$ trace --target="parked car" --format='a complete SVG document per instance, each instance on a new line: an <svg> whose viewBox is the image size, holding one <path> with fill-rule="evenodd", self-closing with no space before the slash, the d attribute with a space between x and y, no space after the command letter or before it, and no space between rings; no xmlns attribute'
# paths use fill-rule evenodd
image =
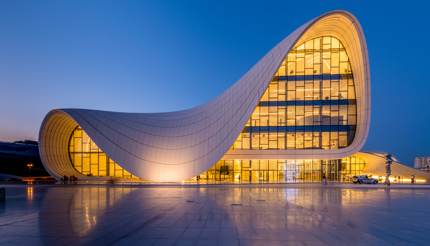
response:
<svg viewBox="0 0 430 246"><path fill-rule="evenodd" d="M378 182L378 180L373 178L371 178L366 175L359 175L357 176L353 176L352 178L352 182L356 184L377 184Z"/></svg>

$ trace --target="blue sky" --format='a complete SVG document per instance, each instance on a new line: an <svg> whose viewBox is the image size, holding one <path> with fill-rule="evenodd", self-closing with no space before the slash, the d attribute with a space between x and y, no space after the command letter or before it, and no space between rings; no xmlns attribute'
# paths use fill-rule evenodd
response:
<svg viewBox="0 0 430 246"><path fill-rule="evenodd" d="M371 67L372 113L370 134L364 150L391 152L409 165L417 155L430 155L430 138L429 125L430 119L429 80L426 76L430 58L427 5L424 1L398 4L392 1L180 1L20 1L0 1L0 140L36 139L41 121L48 111L55 108L74 107L133 112L147 112L170 111L192 107L212 99L231 85L279 41L304 22L329 10L342 9L352 12L361 22L367 39Z"/></svg>

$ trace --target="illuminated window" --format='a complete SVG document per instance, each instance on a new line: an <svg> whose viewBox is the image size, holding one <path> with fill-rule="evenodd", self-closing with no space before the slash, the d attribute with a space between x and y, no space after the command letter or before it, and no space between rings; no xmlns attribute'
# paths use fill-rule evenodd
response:
<svg viewBox="0 0 430 246"><path fill-rule="evenodd" d="M77 127L72 133L69 142L69 153L70 159L74 168L80 173L84 175L91 176L95 176L102 177L107 176L121 178L138 178L128 172L123 168L108 157L91 139L87 134L81 127Z"/></svg>
<svg viewBox="0 0 430 246"><path fill-rule="evenodd" d="M297 46L290 51L276 73L251 116L249 122L232 147L234 149L333 149L344 148L350 145L354 139L357 120L356 100L355 86L349 58L347 53L342 43L334 37L324 36L309 40ZM242 134L249 134L253 137L243 138Z"/></svg>
<svg viewBox="0 0 430 246"><path fill-rule="evenodd" d="M195 182L196 181L204 183L220 183L224 182L237 183L289 183L312 182L321 182L324 175L330 181L347 182L351 182L351 178L355 175L362 175L365 167L366 163L359 157L353 155L342 159L330 160L233 160L221 160L208 170L193 178L189 181ZM305 140L308 138L305 133Z"/></svg>

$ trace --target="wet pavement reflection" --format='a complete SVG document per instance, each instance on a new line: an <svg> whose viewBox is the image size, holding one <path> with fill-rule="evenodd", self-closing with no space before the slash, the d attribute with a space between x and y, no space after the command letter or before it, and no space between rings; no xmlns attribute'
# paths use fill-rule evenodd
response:
<svg viewBox="0 0 430 246"><path fill-rule="evenodd" d="M362 188L311 186L302 185L294 186L250 186L158 187L72 185L70 186L6 186L6 203L0 203L0 245L128 245L132 244L143 245L330 245L348 244L352 245L417 244L428 244L430 240L430 209L430 189L406 189Z"/></svg>

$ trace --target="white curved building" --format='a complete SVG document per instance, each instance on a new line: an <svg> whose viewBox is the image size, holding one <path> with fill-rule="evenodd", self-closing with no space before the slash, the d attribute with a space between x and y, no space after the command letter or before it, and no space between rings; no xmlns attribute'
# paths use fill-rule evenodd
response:
<svg viewBox="0 0 430 246"><path fill-rule="evenodd" d="M257 182L281 182L318 181L324 176L332 180L344 180L351 175L362 173L367 164L366 160L355 155L362 147L368 135L370 116L370 77L366 44L362 29L354 16L344 11L334 11L322 15L304 24L279 43L224 93L206 104L182 111L163 113L124 113L79 109L59 109L49 112L42 124L39 137L41 158L46 168L53 177L75 176L82 180L137 179L160 182L175 182L187 180L214 182L223 181L242 183Z"/></svg>

